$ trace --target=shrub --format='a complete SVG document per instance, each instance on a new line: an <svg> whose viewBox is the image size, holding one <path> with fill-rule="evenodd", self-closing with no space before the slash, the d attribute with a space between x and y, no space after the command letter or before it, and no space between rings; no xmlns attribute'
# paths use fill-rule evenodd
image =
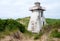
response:
<svg viewBox="0 0 60 41"><path fill-rule="evenodd" d="M39 34L35 34L34 38L35 40L40 38L43 34L43 32L41 30Z"/></svg>
<svg viewBox="0 0 60 41"><path fill-rule="evenodd" d="M24 33L26 29L25 30L25 26L15 20L11 19L0 19L0 33L1 35L0 36L3 37L3 35L7 35L11 33L12 32L20 30L20 32Z"/></svg>
<svg viewBox="0 0 60 41"><path fill-rule="evenodd" d="M56 38L60 38L60 31L59 33L57 29L56 29L52 31L51 36Z"/></svg>

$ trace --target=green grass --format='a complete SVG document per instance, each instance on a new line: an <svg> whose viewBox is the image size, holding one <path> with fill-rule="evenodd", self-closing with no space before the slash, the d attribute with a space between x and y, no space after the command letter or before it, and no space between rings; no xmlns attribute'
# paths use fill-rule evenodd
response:
<svg viewBox="0 0 60 41"><path fill-rule="evenodd" d="M17 21L24 25L26 29L27 29L30 18L31 17L28 17L24 18L19 18L15 20Z"/></svg>
<svg viewBox="0 0 60 41"><path fill-rule="evenodd" d="M46 22L50 25L57 23L55 22L60 22L60 19L56 19L46 18Z"/></svg>

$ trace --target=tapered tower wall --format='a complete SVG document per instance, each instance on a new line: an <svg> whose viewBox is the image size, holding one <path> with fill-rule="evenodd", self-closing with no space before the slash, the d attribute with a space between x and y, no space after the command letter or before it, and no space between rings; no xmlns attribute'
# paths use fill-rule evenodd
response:
<svg viewBox="0 0 60 41"><path fill-rule="evenodd" d="M34 33L39 33L41 29L43 26L44 25L46 24L45 19L43 15L44 8L43 10L42 7L41 7L39 2L37 2L36 1L35 6L34 5L30 11L32 11L32 13L28 27L28 31L30 31Z"/></svg>

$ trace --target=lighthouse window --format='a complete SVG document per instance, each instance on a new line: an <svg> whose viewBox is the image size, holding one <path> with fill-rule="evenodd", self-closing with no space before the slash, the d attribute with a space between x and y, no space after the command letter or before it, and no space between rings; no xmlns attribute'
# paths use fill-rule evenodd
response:
<svg viewBox="0 0 60 41"><path fill-rule="evenodd" d="M44 27L44 23L43 21L43 25Z"/></svg>
<svg viewBox="0 0 60 41"><path fill-rule="evenodd" d="M41 17L43 17L43 11L41 11Z"/></svg>

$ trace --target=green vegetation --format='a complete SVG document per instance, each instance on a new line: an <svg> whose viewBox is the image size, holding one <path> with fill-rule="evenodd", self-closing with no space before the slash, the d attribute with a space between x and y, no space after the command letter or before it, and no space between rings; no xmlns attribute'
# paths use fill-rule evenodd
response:
<svg viewBox="0 0 60 41"><path fill-rule="evenodd" d="M59 33L57 29L54 29L51 34L50 36L58 38L60 38L60 31Z"/></svg>
<svg viewBox="0 0 60 41"><path fill-rule="evenodd" d="M24 33L26 29L25 29L24 25L23 25L15 20L11 19L0 19L0 38L6 36L4 35L8 35L19 30L23 33Z"/></svg>
<svg viewBox="0 0 60 41"><path fill-rule="evenodd" d="M46 18L46 22L50 25L54 24L58 22L60 22L60 19L54 19Z"/></svg>
<svg viewBox="0 0 60 41"><path fill-rule="evenodd" d="M34 40L39 39L43 34L43 32L41 30L39 34L34 34Z"/></svg>
<svg viewBox="0 0 60 41"><path fill-rule="evenodd" d="M46 18L46 21L48 25L43 27L40 33L38 34L33 34L34 38L34 39L38 39L39 37L45 33L49 33L47 32L54 30L52 29L58 28L56 29L60 28L60 19L54 19ZM27 18L17 19L18 21L19 22L23 24L24 25L25 25L26 30L29 22L30 17L25 17ZM32 37L32 33L30 33L30 37L31 35ZM28 34L29 36L28 32L25 34ZM51 34L52 34L52 33L51 32ZM53 37L53 36L52 35L52 37Z"/></svg>
<svg viewBox="0 0 60 41"><path fill-rule="evenodd" d="M46 20L48 24L48 25L43 27L43 29L42 29L44 33L48 32L46 33L51 32L50 35L50 37L59 38L60 38L60 32L57 30L60 29L60 19L46 19Z"/></svg>
<svg viewBox="0 0 60 41"><path fill-rule="evenodd" d="M17 21L24 25L26 29L27 29L30 18L31 17L28 17L24 18L19 18L15 20Z"/></svg>
<svg viewBox="0 0 60 41"><path fill-rule="evenodd" d="M51 35L53 37L60 38L60 31L57 30L60 29L60 21L56 21L52 26L52 30Z"/></svg>
<svg viewBox="0 0 60 41"><path fill-rule="evenodd" d="M52 19L46 18L46 21L48 25L43 27L40 33L38 34L32 34L31 32L27 31L27 29L30 17L25 17L27 18L19 18L15 20L13 19L0 19L0 38L6 36L4 35L8 35L14 32L18 32L16 31L20 30L20 32L24 33L25 36L27 36L27 35L31 37L34 36L34 39L37 39L41 37L44 33L49 33L47 32L51 31L51 37L59 37L60 39L60 32L56 31L58 32L53 31L53 28L55 30L56 29L60 29L60 19Z"/></svg>

